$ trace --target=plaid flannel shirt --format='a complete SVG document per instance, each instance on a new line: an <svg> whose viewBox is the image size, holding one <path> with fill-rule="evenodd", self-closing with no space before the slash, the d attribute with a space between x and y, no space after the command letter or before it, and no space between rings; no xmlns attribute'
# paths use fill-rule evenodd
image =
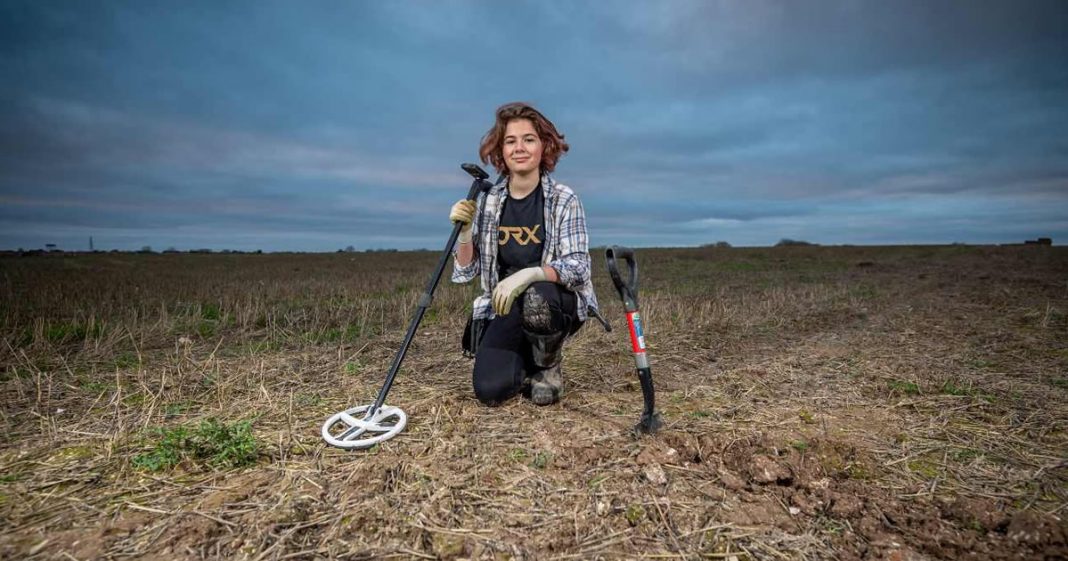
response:
<svg viewBox="0 0 1068 561"><path fill-rule="evenodd" d="M551 266L557 271L560 284L579 295L577 315L584 322L587 318L587 306L598 307L591 279L591 259L589 254L587 230L584 211L580 201L571 188L552 179L547 173L542 173L540 186L544 196L544 217L542 264ZM507 176L503 176L495 186L478 196L476 218L472 225L472 240L476 242L474 260L465 267L459 266L455 259L458 246L453 248L454 266L451 280L455 283L466 283L481 275L482 294L473 301L473 315L474 319L489 319L495 317L490 296L499 281L497 261L499 226L504 201L507 196Z"/></svg>

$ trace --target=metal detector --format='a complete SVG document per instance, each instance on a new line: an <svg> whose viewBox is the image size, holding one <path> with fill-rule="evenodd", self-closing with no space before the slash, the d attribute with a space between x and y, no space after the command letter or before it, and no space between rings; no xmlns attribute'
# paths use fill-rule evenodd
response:
<svg viewBox="0 0 1068 561"><path fill-rule="evenodd" d="M347 449L367 448L397 435L406 426L407 416L400 408L383 405L423 316L432 303L434 293L462 227L462 223L456 223L435 271L430 278L410 324L403 342L391 365L384 384L380 390L374 404L357 406L338 413L327 419L322 428L322 438L331 445ZM491 188L493 184L487 181L488 174L476 164L466 163L460 167L474 178L466 199L473 200L481 193Z"/></svg>
<svg viewBox="0 0 1068 561"><path fill-rule="evenodd" d="M634 428L635 433L644 434L654 434L662 425L660 414L655 411L655 398L651 372L646 351L646 347L638 303L638 271L633 249L619 246L612 246L606 250L606 265L611 278L623 302L628 324L631 341L644 400L644 409L639 422ZM626 261L629 271L628 280L624 282L617 267L617 258Z"/></svg>

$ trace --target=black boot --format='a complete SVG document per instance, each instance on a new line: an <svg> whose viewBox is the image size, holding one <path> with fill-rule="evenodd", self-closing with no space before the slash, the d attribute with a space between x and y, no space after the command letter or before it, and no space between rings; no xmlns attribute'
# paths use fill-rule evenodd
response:
<svg viewBox="0 0 1068 561"><path fill-rule="evenodd" d="M530 398L536 405L549 405L559 400L562 393L562 348L567 335L566 327L558 331L552 329L552 314L547 302L536 290L529 289L525 292L523 314L524 335L531 346L535 371L531 377Z"/></svg>

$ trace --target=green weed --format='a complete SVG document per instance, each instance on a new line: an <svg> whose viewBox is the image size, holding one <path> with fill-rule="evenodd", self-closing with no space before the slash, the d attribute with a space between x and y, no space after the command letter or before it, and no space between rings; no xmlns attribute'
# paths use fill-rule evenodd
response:
<svg viewBox="0 0 1068 561"><path fill-rule="evenodd" d="M132 406L139 406L143 404L147 399L146 394L142 393L133 393L135 394L130 394L124 397L122 401L125 405Z"/></svg>
<svg viewBox="0 0 1068 561"><path fill-rule="evenodd" d="M985 393L972 386L961 385L954 381L950 380L945 382L940 389L943 394L958 396L970 396L979 398L991 403L994 401L994 396Z"/></svg>
<svg viewBox="0 0 1068 561"><path fill-rule="evenodd" d="M922 476L928 479L933 479L939 475L939 469L937 465L929 461L921 459L908 461L907 467L908 465L909 470Z"/></svg>
<svg viewBox="0 0 1068 561"><path fill-rule="evenodd" d="M552 454L542 451L536 454L529 466L539 469L544 469L551 463L552 459Z"/></svg>
<svg viewBox="0 0 1068 561"><path fill-rule="evenodd" d="M602 475L596 476L589 480L588 485L591 489L595 489L601 486L601 484L610 478L610 475L606 474Z"/></svg>
<svg viewBox="0 0 1068 561"><path fill-rule="evenodd" d="M139 365L140 361L137 355L131 352L122 352L113 361L113 365L115 369L123 369Z"/></svg>
<svg viewBox="0 0 1068 561"><path fill-rule="evenodd" d="M214 321L209 320L205 320L198 323L197 328L197 333L203 338L210 338L214 336L216 331L216 325Z"/></svg>
<svg viewBox="0 0 1068 561"><path fill-rule="evenodd" d="M943 394L959 396L963 396L970 395L972 389L958 385L953 381L946 381L941 388Z"/></svg>
<svg viewBox="0 0 1068 561"><path fill-rule="evenodd" d="M168 417L180 416L192 406L189 402L168 403L164 408L164 414Z"/></svg>
<svg viewBox="0 0 1068 561"><path fill-rule="evenodd" d="M863 284L861 285L855 285L848 290L851 297L863 300L872 300L878 296L878 291L876 287L872 285Z"/></svg>
<svg viewBox="0 0 1068 561"><path fill-rule="evenodd" d="M293 403L299 407L312 407L321 404L323 400L322 396L318 394L311 394L304 393L296 395Z"/></svg>
<svg viewBox="0 0 1068 561"><path fill-rule="evenodd" d="M338 327L333 327L315 331L311 331L304 333L302 337L305 341L318 344L327 343L335 343L343 341L350 342L354 342L362 338L365 332L358 324L350 324L344 328Z"/></svg>
<svg viewBox="0 0 1068 561"><path fill-rule="evenodd" d="M842 534L847 528L847 526L831 518L822 518L819 522L824 531L836 536Z"/></svg>
<svg viewBox="0 0 1068 561"><path fill-rule="evenodd" d="M44 336L49 342L57 344L73 341L84 340L90 337L98 337L103 334L103 327L97 323L92 323L88 326L73 322L69 323L48 324L44 331Z"/></svg>
<svg viewBox="0 0 1068 561"><path fill-rule="evenodd" d="M246 348L248 353L252 355L258 354L273 350L277 350L279 348L277 344L270 341L257 341L248 344Z"/></svg>
<svg viewBox="0 0 1068 561"><path fill-rule="evenodd" d="M624 514L626 519L631 526L636 526L646 515L644 508L639 504L635 503L627 506Z"/></svg>
<svg viewBox="0 0 1068 561"><path fill-rule="evenodd" d="M335 342L340 340L343 332L340 328L329 328L324 330L314 331L310 331L303 334L303 339L308 342L317 344L322 343Z"/></svg>
<svg viewBox="0 0 1068 561"><path fill-rule="evenodd" d="M105 382L85 380L83 380L79 383L79 387L91 394L98 395L110 389L111 385Z"/></svg>
<svg viewBox="0 0 1068 561"><path fill-rule="evenodd" d="M211 303L201 305L201 318L207 320L219 320L221 316L220 308L217 304Z"/></svg>
<svg viewBox="0 0 1068 561"><path fill-rule="evenodd" d="M172 468L182 461L189 461L195 464L202 464L215 468L232 468L253 464L258 457L259 445L251 430L251 421L244 421L228 424L209 417L194 427L181 426L168 429L159 427L153 431L157 439L156 444L147 452L134 456L132 463L135 468L154 472Z"/></svg>
<svg viewBox="0 0 1068 561"><path fill-rule="evenodd" d="M896 380L891 380L888 384L888 386L891 391L908 395L917 395L921 392L919 386L915 383L910 381Z"/></svg>

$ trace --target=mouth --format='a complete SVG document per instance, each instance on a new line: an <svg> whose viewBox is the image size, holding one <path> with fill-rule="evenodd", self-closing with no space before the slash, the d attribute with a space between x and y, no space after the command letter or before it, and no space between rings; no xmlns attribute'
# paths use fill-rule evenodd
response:
<svg viewBox="0 0 1068 561"><path fill-rule="evenodd" d="M529 160L531 158L527 157L513 157L513 161L517 163L523 163Z"/></svg>

